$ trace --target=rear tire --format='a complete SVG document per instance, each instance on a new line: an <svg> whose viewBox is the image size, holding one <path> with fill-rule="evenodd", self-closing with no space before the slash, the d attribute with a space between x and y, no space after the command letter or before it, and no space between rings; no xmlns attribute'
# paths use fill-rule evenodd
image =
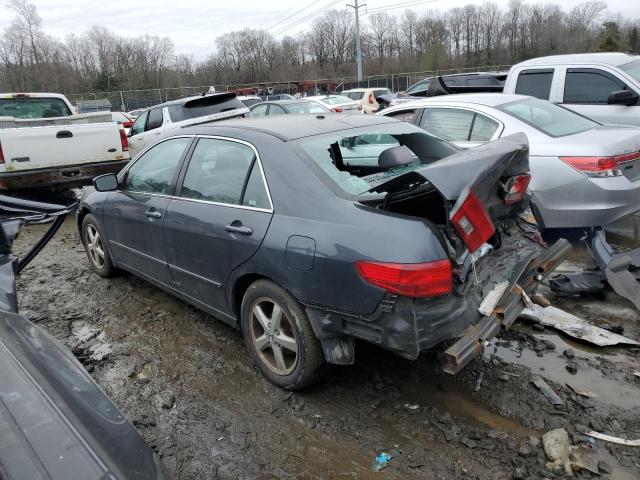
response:
<svg viewBox="0 0 640 480"><path fill-rule="evenodd" d="M115 272L109 253L106 247L106 240L95 218L92 214L88 214L83 218L82 225L82 242L89 261L90 268L100 276L104 278L112 277Z"/></svg>
<svg viewBox="0 0 640 480"><path fill-rule="evenodd" d="M264 376L277 386L289 390L299 390L317 381L326 366L321 344L314 334L307 316L300 304L286 291L271 281L259 280L249 286L243 298L241 309L241 324L246 346L255 362Z"/></svg>

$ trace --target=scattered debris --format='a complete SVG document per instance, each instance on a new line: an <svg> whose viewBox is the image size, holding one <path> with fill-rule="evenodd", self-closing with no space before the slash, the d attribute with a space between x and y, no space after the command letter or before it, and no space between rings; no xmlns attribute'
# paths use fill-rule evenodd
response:
<svg viewBox="0 0 640 480"><path fill-rule="evenodd" d="M565 350L564 350L563 354L566 358L570 359L574 359L575 357L575 353L572 348L571 350L570 348Z"/></svg>
<svg viewBox="0 0 640 480"><path fill-rule="evenodd" d="M539 389L551 404L555 406L564 404L562 400L544 380L540 377L537 376L532 379L532 383Z"/></svg>
<svg viewBox="0 0 640 480"><path fill-rule="evenodd" d="M546 307L541 307L536 305L532 308L525 309L519 317L538 322L544 325L558 329L571 336L591 343L600 346L608 346L620 344L636 345L640 345L640 342L631 339L611 332L601 328L591 325L579 317L552 306Z"/></svg>
<svg viewBox="0 0 640 480"><path fill-rule="evenodd" d="M597 465L598 469L600 473L609 474L611 474L613 470L612 469L610 465L605 461L604 460L600 460Z"/></svg>
<svg viewBox="0 0 640 480"><path fill-rule="evenodd" d="M550 301L543 295L539 293L534 293L536 294L531 295L531 301L535 304L545 307L550 306Z"/></svg>
<svg viewBox="0 0 640 480"><path fill-rule="evenodd" d="M415 404L405 404L404 407L410 410L414 410L414 411L418 409L419 407L419 405Z"/></svg>
<svg viewBox="0 0 640 480"><path fill-rule="evenodd" d="M570 463L573 470L586 470L599 475L598 460L593 449L584 444L580 444L582 445L570 447Z"/></svg>
<svg viewBox="0 0 640 480"><path fill-rule="evenodd" d="M388 464L388 463L391 459L392 458L390 454L385 452L382 452L376 456L373 463L372 470L377 472L385 468Z"/></svg>
<svg viewBox="0 0 640 480"><path fill-rule="evenodd" d="M486 295L478 309L481 314L485 316L490 316L503 296L507 289L509 285L509 281L503 281L505 282L498 283L495 287L490 293Z"/></svg>
<svg viewBox="0 0 640 480"><path fill-rule="evenodd" d="M475 386L474 391L478 392L480 390L483 378L484 372L480 372Z"/></svg>
<svg viewBox="0 0 640 480"><path fill-rule="evenodd" d="M553 292L567 295L590 294L598 293L608 288L605 276L603 272L599 270L584 270L577 272L566 272L553 275L549 280L549 286Z"/></svg>
<svg viewBox="0 0 640 480"><path fill-rule="evenodd" d="M640 378L640 372L636 371L635 372L634 370L633 375Z"/></svg>
<svg viewBox="0 0 640 480"><path fill-rule="evenodd" d="M612 436L605 434L593 431L594 430L588 430L583 433L589 436L598 439L612 443L623 445L636 447L640 447L640 439L634 440L630 440Z"/></svg>
<svg viewBox="0 0 640 480"><path fill-rule="evenodd" d="M567 387L569 387L572 391L581 396L589 398L596 398L597 396L596 394L589 391L587 391L581 390L575 387L568 383L566 383Z"/></svg>
<svg viewBox="0 0 640 480"><path fill-rule="evenodd" d="M542 442L545 453L552 464L553 469L559 467L563 467L566 475L572 476L572 469L569 461L570 449L569 435L563 427L559 429L552 430L542 435Z"/></svg>
<svg viewBox="0 0 640 480"><path fill-rule="evenodd" d="M574 363L570 363L566 365L565 368L570 374L574 375L576 374L578 369L576 364Z"/></svg>

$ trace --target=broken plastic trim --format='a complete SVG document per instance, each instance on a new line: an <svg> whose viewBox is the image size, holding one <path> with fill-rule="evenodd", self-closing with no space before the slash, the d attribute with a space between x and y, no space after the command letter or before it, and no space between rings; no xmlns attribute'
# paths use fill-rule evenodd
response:
<svg viewBox="0 0 640 480"><path fill-rule="evenodd" d="M482 317L478 323L470 326L464 336L451 346L444 354L444 371L450 374L456 374L473 359L484 350L484 343L497 335L502 328L509 328L518 317L526 306L523 293L528 294L554 270L565 258L572 249L571 243L564 239L559 239L542 254L533 254L515 269L505 293L498 302L491 315Z"/></svg>

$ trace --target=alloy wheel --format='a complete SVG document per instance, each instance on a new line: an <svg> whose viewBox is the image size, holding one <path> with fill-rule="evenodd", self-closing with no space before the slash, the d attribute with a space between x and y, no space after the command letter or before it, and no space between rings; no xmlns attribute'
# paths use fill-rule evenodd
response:
<svg viewBox="0 0 640 480"><path fill-rule="evenodd" d="M105 264L105 255L104 248L100 234L95 226L91 224L87 224L86 229L86 237L87 251L92 262L98 269L102 269Z"/></svg>
<svg viewBox="0 0 640 480"><path fill-rule="evenodd" d="M279 375L288 375L296 368L298 360L298 344L295 330L291 319L286 315L281 306L271 299L267 298L260 298L254 304L251 310L249 323L251 340L260 358L269 369Z"/></svg>

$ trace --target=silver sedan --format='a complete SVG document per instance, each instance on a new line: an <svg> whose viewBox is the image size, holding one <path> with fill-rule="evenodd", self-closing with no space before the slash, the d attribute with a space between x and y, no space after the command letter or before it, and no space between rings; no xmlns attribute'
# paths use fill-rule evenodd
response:
<svg viewBox="0 0 640 480"><path fill-rule="evenodd" d="M411 122L463 148L470 148L495 139L518 132L524 132L529 139L532 180L529 187L536 216L544 228L567 228L603 226L640 210L640 128L627 126L603 125L557 105L527 96L500 94L462 94L429 98L388 108L379 114Z"/></svg>

